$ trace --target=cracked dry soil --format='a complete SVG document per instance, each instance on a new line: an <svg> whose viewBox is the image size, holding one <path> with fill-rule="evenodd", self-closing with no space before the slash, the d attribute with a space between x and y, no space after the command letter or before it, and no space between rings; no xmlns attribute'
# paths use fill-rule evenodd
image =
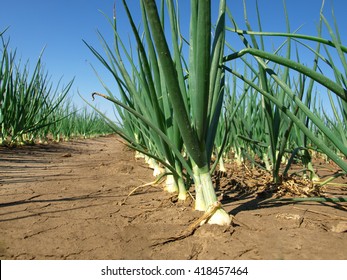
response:
<svg viewBox="0 0 347 280"><path fill-rule="evenodd" d="M192 210L192 202L179 203L159 187L141 188L121 205L121 201L135 188L145 183L153 181L152 173L142 161L135 161L134 152L128 149L113 136L84 140L78 140L66 143L14 148L0 148L0 259L7 259L347 259L347 217L345 204L320 203L278 203L269 205L259 204L258 198L252 193L241 193L230 189L230 199L222 204L235 217L234 225L228 228L210 225L204 225L186 237L175 240L171 239L185 230L203 214ZM339 189L340 193L346 194L346 189Z"/></svg>

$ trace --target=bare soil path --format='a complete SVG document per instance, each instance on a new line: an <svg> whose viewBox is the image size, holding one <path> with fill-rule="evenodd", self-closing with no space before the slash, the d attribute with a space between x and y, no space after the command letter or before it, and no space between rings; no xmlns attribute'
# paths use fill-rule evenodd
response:
<svg viewBox="0 0 347 280"><path fill-rule="evenodd" d="M294 203L259 204L259 200L254 194L235 192L232 199L224 203L225 209L235 216L234 225L227 228L209 225L202 226L189 236L177 240L173 238L186 229L203 214L192 210L191 202L181 203L158 187L144 188L129 197L124 205L120 203L135 187L153 180L152 173L142 161L135 161L133 153L112 136L86 140L80 140L67 143L24 147L14 149L0 148L0 259L7 259L347 259L347 220L346 203ZM340 187L339 192L347 195L347 190Z"/></svg>

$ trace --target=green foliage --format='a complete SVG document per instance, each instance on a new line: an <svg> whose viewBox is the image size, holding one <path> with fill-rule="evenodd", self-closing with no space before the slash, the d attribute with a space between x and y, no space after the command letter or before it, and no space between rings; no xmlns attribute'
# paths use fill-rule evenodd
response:
<svg viewBox="0 0 347 280"><path fill-rule="evenodd" d="M336 23L334 32L322 14L317 36L300 35L290 31L289 19L285 8L286 33L263 32L261 24L261 16L256 4L259 31L253 31L247 19L247 13L245 4L245 31L239 28L225 2L221 0L216 25L211 24L211 0L191 0L189 40L183 39L178 13L178 3L171 0L161 1L159 9L155 0L141 0L140 5L142 14L141 29L134 20L125 0L123 1L133 36L130 41L136 45L136 54L132 53L119 36L116 18L109 20L114 34L113 46L99 33L100 39L106 55L104 56L86 42L87 47L112 74L119 88L119 95L114 94L104 84L107 94L93 93L113 102L120 118L120 122L111 124L114 130L127 141L129 146L161 163L174 177L175 184L181 186L171 189L184 199L192 181L194 182L196 209L206 210L216 202L216 195L212 185L210 173L232 153L239 162L246 159L272 173L274 183L280 183L287 173L294 158L299 158L313 180L317 178L313 170L310 152L314 150L324 154L347 172L346 127L346 84L347 62L345 58L347 48L342 45ZM329 117L319 103L317 88L328 93L333 113ZM269 51L265 40L268 36L284 37L283 41L276 49ZM313 66L302 64L298 44L312 54ZM321 73L320 62L331 68L333 78ZM321 38L323 23L328 30L332 40ZM235 35L235 41L226 40L226 29ZM226 13L233 27L226 28ZM240 40L243 46L236 50L236 40ZM335 62L336 56L340 59L342 71ZM183 53L184 43L189 48L189 53ZM230 55L224 55L224 49L229 49ZM163 30L170 30L171 39ZM331 49L335 51L335 55L330 54ZM213 222L220 223L216 218Z"/></svg>
<svg viewBox="0 0 347 280"><path fill-rule="evenodd" d="M227 29L234 32L241 40L246 48L239 50L235 50L230 47L233 53L224 57L225 69L230 73L251 87L250 96L258 93L262 96L256 99L248 98L248 108L263 108L260 112L253 114L248 110L247 116L249 120L251 130L246 131L247 125L242 121L237 126L242 140L248 154L255 153L266 165L271 172L276 183L280 178L280 166L283 159L289 162L290 155L297 154L298 149L302 151L301 158L305 167L309 169L313 180L314 174L308 149L317 150L325 154L347 173L347 165L344 159L347 157L345 121L346 87L346 60L345 55L347 48L341 44L337 26L334 33L322 13L317 37L290 33L289 22L287 15L287 33L262 32L260 21L261 17L258 13L259 31L255 32L247 22L247 13L245 12L247 30L242 30L237 26L229 10L229 14L233 27ZM298 42L306 49L312 53L313 67L308 67L301 63L298 49L296 47L296 59L292 58L291 40ZM329 117L316 100L314 85L327 92L333 112L333 117ZM264 47L264 36L280 36L286 39L276 51L267 51ZM249 70L242 74L226 65L230 60L240 62ZM320 72L322 68L317 65L320 61L333 70L335 80ZM324 23L333 39L327 40L320 37ZM337 66L336 57L340 59L344 71L340 71ZM287 45L285 56L280 56L279 51ZM331 48L339 55L335 56L335 60L331 54ZM309 46L305 41L316 44L316 48ZM258 68L252 66L252 61L256 61ZM258 153L259 149L263 151L263 157ZM327 58L321 50L322 44ZM259 127L263 127L259 136ZM266 162L269 157L270 162Z"/></svg>
<svg viewBox="0 0 347 280"><path fill-rule="evenodd" d="M66 100L69 91L73 82L73 80L60 90L58 85L54 87L42 65L41 56L38 60L32 73L29 68L29 62L23 65L16 57L16 51L11 51L9 47L9 40L5 40L2 32L0 36L2 44L1 48L0 69L0 145L17 145L34 143L38 140L44 141L52 137L58 141L60 137L67 138L74 136L86 136L103 133L110 133L111 131L103 119L94 112L89 114L85 109L81 112L77 112L77 108L72 108Z"/></svg>

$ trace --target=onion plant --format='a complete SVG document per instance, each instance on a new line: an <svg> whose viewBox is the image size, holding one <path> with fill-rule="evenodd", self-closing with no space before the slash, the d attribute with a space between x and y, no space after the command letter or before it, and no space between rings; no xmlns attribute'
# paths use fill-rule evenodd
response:
<svg viewBox="0 0 347 280"><path fill-rule="evenodd" d="M108 95L98 94L112 101L118 106L120 114L125 118L121 124L115 125L115 129L133 148L154 158L162 163L175 178L176 183L180 180L185 179L185 184L178 186L179 197L185 198L189 183L193 179L195 187L195 209L206 211L218 201L212 183L210 171L210 161L214 146L215 137L222 108L224 91L224 70L220 67L224 53L225 19L225 1L220 1L220 11L216 26L214 38L211 38L211 2L207 0L200 1L192 0L191 5L190 36L189 41L189 61L186 62L182 50L182 43L179 21L174 1L170 0L162 3L160 13L155 1L143 0L141 3L143 31L143 36L139 35L125 1L123 1L135 39L138 51L137 62L127 50L118 34L115 16L112 25L115 36L115 45L112 50L105 40L101 37L107 56L106 60L93 47L87 45L99 59L111 72L115 78L120 90L121 95L118 99L106 88ZM228 214L220 207L209 220L210 223L229 224L231 220ZM164 19L164 7L166 7L169 15L172 47L169 47L168 40L163 31ZM128 71L123 61L123 57L127 58L131 66ZM120 45L122 49L122 56L120 50Z"/></svg>
<svg viewBox="0 0 347 280"><path fill-rule="evenodd" d="M225 66L226 70L240 79L262 95L264 110L266 115L269 140L270 153L274 167L273 174L275 181L279 171L280 158L285 150L287 141L293 126L299 128L300 133L304 133L304 142L297 141L298 146L303 145L303 149L307 152L307 140L328 156L346 172L347 163L335 151L346 158L346 147L339 134L329 128L322 119L317 116L312 108L312 99L313 84L318 83L334 94L340 105L346 101L346 89L345 76L337 67L328 51L328 47L334 47L346 71L345 54L346 48L342 45L338 35L337 27L335 35L322 14L319 30L320 35L323 21L330 32L332 40L326 40L319 37L308 36L291 33L278 33L262 32L260 24L260 31L254 33L249 25L247 30L240 30L232 18L231 19L235 26L227 29L238 35L246 47L225 57L224 62L241 58L244 62L247 54L258 63L258 71L249 63L245 63L254 77L247 77L230 68ZM311 69L300 62L299 57L295 60L290 57L291 52L290 43L291 39L304 39L318 44L315 50L304 43L300 43L312 52L314 57L314 64ZM263 38L271 35L285 37L287 46L286 57L281 56L276 52L269 52L264 49ZM318 64L319 59L330 66L335 74L335 81L318 72ZM329 141L329 146L314 132L319 130ZM298 73L296 82L288 76L289 71ZM325 47L328 58L324 58L320 51L321 45ZM281 137L280 127L284 120L286 123L284 132ZM340 119L337 127L342 128ZM255 37L259 37L260 45ZM282 139L276 143L277 139Z"/></svg>
<svg viewBox="0 0 347 280"><path fill-rule="evenodd" d="M115 122L112 125L115 131L126 140L135 149L140 153L150 157L149 161L153 167L155 163L154 159L166 167L171 174L168 174L167 186L167 190L171 192L179 191L179 199L185 199L187 194L187 189L183 181L182 165L185 165L185 169L189 172L191 168L183 158L181 154L183 147L183 143L175 120L171 117L172 113L171 105L169 101L165 82L162 77L162 72L161 65L158 63L154 47L149 34L145 37L145 42L149 52L145 52L145 46L141 39L129 10L125 2L124 4L138 47L137 57L141 65L140 69L136 68L134 55L125 47L123 41L118 35L117 24L117 20L110 21L115 34L114 43L114 49L111 49L103 37L99 34L109 61L107 61L93 48L89 46L92 51L114 76L119 87L120 95L119 100L105 87L109 94L108 98L116 103L120 103L120 106L116 107L118 115L121 119L118 126ZM142 5L144 27L147 31L149 29L144 8ZM131 66L130 70L126 69L122 52L129 62ZM154 173L157 174L157 166Z"/></svg>
<svg viewBox="0 0 347 280"><path fill-rule="evenodd" d="M217 201L216 195L213 188L209 167L209 163L213 144L221 109L221 102L223 95L223 90L220 85L223 73L219 67L222 58L224 45L224 18L225 2L221 4L221 14L220 21L217 26L214 48L211 55L211 5L210 1L192 1L191 4L190 57L189 72L189 92L191 100L191 116L187 110L184 101L184 97L180 87L176 71L159 17L155 1L144 1L150 24L154 42L156 46L159 60L162 66L164 75L173 109L173 116L177 122L188 153L192 163L195 183L196 197L196 210L205 210ZM222 224L230 223L230 218L221 208L213 216L209 222Z"/></svg>

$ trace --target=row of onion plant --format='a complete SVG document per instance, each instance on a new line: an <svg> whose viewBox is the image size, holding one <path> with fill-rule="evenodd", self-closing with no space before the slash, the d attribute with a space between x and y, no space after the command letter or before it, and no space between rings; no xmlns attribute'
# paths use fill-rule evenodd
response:
<svg viewBox="0 0 347 280"><path fill-rule="evenodd" d="M106 87L108 94L98 94L114 102L117 106L121 116L127 117L118 125L114 124L116 131L134 148L140 152L148 155L160 162L173 177L180 198L185 199L190 182L194 181L195 189L195 209L202 211L215 210L208 223L229 224L231 220L229 216L218 204L210 173L211 156L213 151L215 137L222 108L224 92L224 70L220 67L224 54L225 20L225 1L220 1L219 13L213 39L211 35L211 0L191 1L191 11L189 41L189 55L187 61L183 53L184 43L181 36L179 20L177 13L178 8L172 0L162 1L160 11L155 0L142 0L141 3L143 34L140 35L125 1L123 1L136 42L136 60L127 50L118 34L116 16L111 22L114 33L114 48L110 47L101 35L101 40L106 52L106 59L89 44L91 50L114 76L120 91L120 98L115 97ZM165 36L163 27L166 23L164 10L166 6L169 17L171 39ZM127 58L130 69L126 68L123 58ZM169 48L169 41L173 42Z"/></svg>
<svg viewBox="0 0 347 280"><path fill-rule="evenodd" d="M60 93L50 82L48 78L48 73L44 71L40 56L31 75L28 63L21 65L16 56L16 51L11 51L9 47L9 40L5 41L2 35L2 43L0 67L0 112L1 134L1 143L8 141L11 143L23 143L27 141L32 141L32 133L43 127L47 124L47 119L62 102L68 93L72 83L71 81Z"/></svg>
<svg viewBox="0 0 347 280"><path fill-rule="evenodd" d="M267 121L265 113L263 99L255 89L244 83L242 89L238 94L235 90L226 98L225 107L226 115L225 120L220 122L220 135L224 135L228 131L224 146L224 154L219 160L220 165L219 169L225 172L224 161L232 160L239 165L247 161L253 165L269 171L273 177L273 181L279 183L290 167L293 160L301 162L304 166L302 171L309 176L312 180L318 179L313 168L310 155L312 151L317 150L301 131L292 123L288 117L274 106L269 107L273 110L274 122L277 127L276 135L275 158L271 161L271 147L272 143L269 139L269 134L266 130L267 126ZM288 98L282 97L286 105L288 110L290 110L304 122L306 120L306 116L296 109L296 108ZM295 92L299 97L302 90L303 84L293 82ZM243 77L253 80L257 76L244 73ZM217 151L223 138L219 137L216 141L215 146ZM282 93L276 86L272 92ZM232 84L236 85L236 81Z"/></svg>
<svg viewBox="0 0 347 280"><path fill-rule="evenodd" d="M164 175L173 177L167 184L167 190L178 192L179 198L185 199L192 181L195 188L195 210L208 211L217 201L211 178L211 174L227 152L232 150L240 159L246 155L260 158L272 172L274 183L280 182L280 165L284 157L288 161L299 151L303 151L302 158L313 179L314 175L308 150L309 146L325 154L347 172L346 164L337 151L346 157L345 146L333 130L343 132L344 124L338 121L331 121L328 127L315 111L315 98L314 85L318 83L338 98L340 111L344 108L346 85L330 56L324 59L320 51L321 45L332 47L343 54L345 49L334 35L332 41L291 33L287 16L287 32L282 34L262 32L260 23L260 32L253 32L247 21L245 31L239 28L223 0L219 2L219 13L214 29L211 25L211 0L191 0L189 39L183 38L178 14L179 6L172 0L162 1L159 10L155 0L141 0L141 5L143 33L140 33L125 0L123 2L134 38L135 46L127 46L118 33L116 13L110 21L114 34L113 46L99 33L105 56L85 42L92 52L115 78L120 94L115 96L104 83L107 94L93 93L115 103L120 120L116 123L108 120L113 129L126 140L129 146L160 163L166 169ZM298 53L292 58L292 40L310 40L317 43L316 50L304 44L313 54L315 63L311 69L302 65ZM227 27L225 23L226 11L233 26L227 29L238 36L245 47L238 51L225 40ZM264 42L265 36L284 36L283 44L274 51L266 51ZM210 219L210 223L229 224L231 219L219 205ZM336 77L336 82L317 72L319 58L332 67ZM169 23L170 39L163 32ZM279 54L284 47L286 51L284 58ZM321 21L330 29L328 24L321 15ZM237 71L240 65L245 69L242 73ZM225 56L225 48L233 53ZM231 66L230 61L235 62L236 67ZM341 113L336 109L335 117ZM236 93L241 88L241 94Z"/></svg>
<svg viewBox="0 0 347 280"><path fill-rule="evenodd" d="M73 82L73 80L63 87L53 85L49 78L48 72L43 69L41 54L32 72L29 66L29 62L23 63L18 59L16 50L11 50L9 44L10 40L4 38L4 32L0 35L1 39L0 76L0 145L17 145L33 143L37 141L44 141L50 138L57 140L59 135L67 138L76 135L82 136L94 134L111 133L111 130L100 116L94 112L89 112L85 107L84 111L80 111L72 107L66 99Z"/></svg>
<svg viewBox="0 0 347 280"><path fill-rule="evenodd" d="M346 82L347 65L345 55L347 48L341 44L338 28L335 22L335 32L321 13L317 37L291 33L287 15L287 33L277 33L263 32L259 21L259 32L254 32L247 20L247 14L245 9L246 29L242 30L236 24L229 11L229 15L234 26L227 29L238 35L245 47L225 57L224 61L242 60L251 74L247 77L244 73L240 73L224 65L225 69L261 95L261 102L257 103L263 108L256 115L255 119L264 114L265 139L256 138L252 136L257 134L254 129L250 130L252 137L247 133L240 136L254 143L259 147L259 143L263 144L268 150L273 172L274 181L278 183L280 162L284 154L289 151L293 156L299 149L303 151L303 162L311 174L312 179L316 178L310 159L308 148L315 149L326 155L342 169L342 174L347 172L346 155L346 133L344 120L346 115L346 101L347 97ZM293 39L311 52L313 64L311 68L302 64L297 50L295 60L291 59L291 43ZM333 113L333 117L329 119L324 109L317 111L317 92L313 91L315 84L319 84L319 89L328 93ZM284 44L277 50L273 52L266 51L264 47L264 36L281 36L285 38ZM319 67L318 63L325 64L334 74L335 80L328 78L328 74L318 72L326 67ZM331 35L331 40L326 40L321 38L323 23ZM330 53L335 51L344 70L340 71L337 67L338 63ZM286 45L286 56L278 55L278 50ZM245 57L247 56L257 64L257 69ZM308 45L307 42L316 44L315 48ZM321 50L323 45L326 57ZM288 147L289 142L295 145ZM258 14L258 19L262 18ZM252 115L248 113L248 117Z"/></svg>
<svg viewBox="0 0 347 280"><path fill-rule="evenodd" d="M236 74L233 77L233 91L229 94L230 96L225 105L227 111L232 112L233 117L238 109L238 115L245 116L242 118L228 118L227 121L230 130L228 144L228 150L231 149L237 161L241 161L245 158L250 159L253 163L255 158L261 161L265 166L267 170L272 172L273 180L277 184L280 180L280 164L286 161L290 163L289 159L299 151L303 151L301 157L309 171L312 178L316 178L310 159L307 140L305 135L292 124L294 124L278 106L274 104L267 98L259 94L258 91L246 83L243 83L242 90L242 94L238 100L236 94ZM259 87L264 89L277 99L283 103L287 111L290 111L304 123L308 123L307 117L292 101L285 93L281 87L266 76L264 71L259 63L254 66L253 58L247 59L241 56L241 60L245 69L242 75L252 81ZM300 100L304 100L306 106L310 106L312 99L313 84L311 80L307 88L304 75L293 76L290 72L288 67L279 67L272 64L271 69L280 79L290 86L295 94ZM259 43L254 36L249 40L245 38L244 34L240 34L242 41L246 46L251 47L249 41L254 45L256 49L260 48L264 51L264 42L262 36ZM286 58L290 60L292 45L290 40L285 40L274 52L275 55L280 52L282 48L286 47ZM236 71L230 69L235 67L224 65L226 71ZM247 14L245 9L246 26L251 30L250 25L247 20ZM285 16L287 23L287 28L289 32L289 21L285 9ZM233 47L226 41L229 50L235 51ZM237 30L236 24L229 11L229 15ZM296 55L296 60L301 61L297 50ZM261 24L259 21L259 27L261 30ZM225 123L221 121L221 126ZM240 60L237 65L240 66Z"/></svg>
<svg viewBox="0 0 347 280"><path fill-rule="evenodd" d="M71 98L67 98L55 111L48 119L48 125L38 131L37 131L35 139L37 139L41 142L46 142L52 140L55 142L66 141L76 138L90 138L112 134L113 132L112 128L107 123L96 111L91 111L86 107L78 108L71 100Z"/></svg>

